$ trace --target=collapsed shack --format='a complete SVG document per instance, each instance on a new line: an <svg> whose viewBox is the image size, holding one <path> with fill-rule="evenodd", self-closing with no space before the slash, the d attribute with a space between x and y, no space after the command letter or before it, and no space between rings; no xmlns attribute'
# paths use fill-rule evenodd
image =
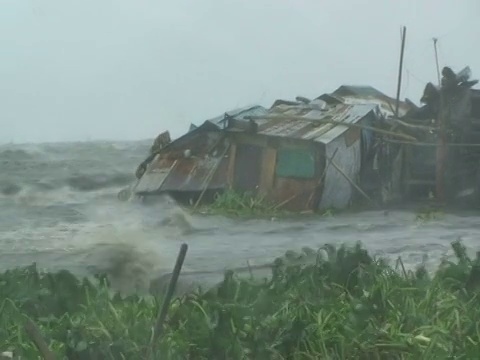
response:
<svg viewBox="0 0 480 360"><path fill-rule="evenodd" d="M407 200L418 200L422 198L434 197L442 202L450 204L466 203L470 205L479 203L480 197L480 90L471 89L478 81L470 81L471 72L468 66L456 75L449 67L445 67L442 72L443 77L440 86L436 86L431 83L426 84L421 101L424 105L420 107L413 107L393 125L418 139L416 143L394 139L384 139L386 147L399 149L403 159L401 163L401 184L403 197Z"/></svg>
<svg viewBox="0 0 480 360"><path fill-rule="evenodd" d="M388 135L394 138L412 141L416 138L401 133L384 130L386 118L392 115L392 105L395 100L370 87L343 86L330 94L325 94L312 100L297 96L295 101L276 100L268 111L254 107L238 116L226 114L221 118L204 122L200 127L192 126L188 133L158 150L150 158L134 190L136 194L143 197L167 193L178 201L196 206L201 202L211 202L217 194L229 189L264 197L276 207L296 211L347 207L361 200L370 202L383 201L384 197L378 197L379 189L392 183L392 177L384 171L384 163L390 163L390 156L387 151L381 158L380 138ZM404 115L410 107L401 101L400 114Z"/></svg>

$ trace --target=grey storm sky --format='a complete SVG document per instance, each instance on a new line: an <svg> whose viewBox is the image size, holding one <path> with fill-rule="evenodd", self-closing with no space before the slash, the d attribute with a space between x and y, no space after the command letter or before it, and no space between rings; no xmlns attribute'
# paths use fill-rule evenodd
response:
<svg viewBox="0 0 480 360"><path fill-rule="evenodd" d="M276 98L313 97L333 90L343 84L371 85L395 97L400 43L400 26L408 26L402 96L417 102L426 82L437 80L432 39L438 36L440 66L449 65L456 71L469 64L474 77L480 77L480 26L480 1L476 0L355 0L322 1L318 0L172 0L0 0L0 142L78 141L98 139L124 140L150 138L167 129L176 137L186 131L191 122L198 123L236 107L255 104L269 106Z"/></svg>

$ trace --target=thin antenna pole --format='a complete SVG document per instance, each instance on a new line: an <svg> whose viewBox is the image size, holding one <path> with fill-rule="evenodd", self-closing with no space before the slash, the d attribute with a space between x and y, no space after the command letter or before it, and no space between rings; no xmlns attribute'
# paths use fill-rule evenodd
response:
<svg viewBox="0 0 480 360"><path fill-rule="evenodd" d="M438 38L433 38L434 47L435 55L436 65L438 81L438 84L441 85L441 81L440 72L438 56L437 45Z"/></svg>
<svg viewBox="0 0 480 360"><path fill-rule="evenodd" d="M402 77L403 65L404 52L406 36L406 27L404 26L403 25L402 32L401 50L399 68L398 78L397 91L396 104L395 113L395 117L398 118L400 99L400 94Z"/></svg>

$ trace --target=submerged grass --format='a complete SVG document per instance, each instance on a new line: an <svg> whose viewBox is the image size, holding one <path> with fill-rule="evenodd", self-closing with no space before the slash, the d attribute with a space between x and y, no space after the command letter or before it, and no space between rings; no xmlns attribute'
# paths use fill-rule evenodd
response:
<svg viewBox="0 0 480 360"><path fill-rule="evenodd" d="M428 207L423 207L417 210L415 219L417 223L422 224L420 223L425 223L429 222L442 220L445 216L445 214L443 210L437 207L427 206Z"/></svg>
<svg viewBox="0 0 480 360"><path fill-rule="evenodd" d="M251 217L255 216L266 217L274 217L289 214L285 211L281 210L279 206L266 200L266 198L261 196L254 196L248 192L244 193L240 193L235 191L231 190L216 194L215 199L212 203L203 207L201 212L208 214L215 214L228 215L238 217Z"/></svg>
<svg viewBox="0 0 480 360"><path fill-rule="evenodd" d="M236 217L252 217L271 218L284 217L293 218L307 214L312 214L312 211L298 212L287 211L284 207L288 202L274 203L268 200L263 196L255 196L248 192L242 193L231 190L216 194L213 203L206 205L201 208L201 212L205 214L211 214L224 215ZM332 208L317 212L318 216L330 217L336 214L338 210Z"/></svg>
<svg viewBox="0 0 480 360"><path fill-rule="evenodd" d="M361 246L336 248L330 245L319 251L315 264L288 266L277 258L270 280L259 281L238 279L233 273L226 273L223 283L210 291L193 293L176 299L170 309L163 336L157 344L154 359L477 359L480 346L480 258L469 259L460 240L452 244L457 261L443 261L435 274L430 275L421 264L414 272L398 272L381 260L372 258ZM59 359L145 359L158 306L157 299L134 296L123 298L110 292L105 278L99 278L96 285L87 280L80 281L67 272L43 274L33 267L9 271L0 275L0 351L12 350L24 359L36 359L39 353L22 328L28 316L35 321Z"/></svg>

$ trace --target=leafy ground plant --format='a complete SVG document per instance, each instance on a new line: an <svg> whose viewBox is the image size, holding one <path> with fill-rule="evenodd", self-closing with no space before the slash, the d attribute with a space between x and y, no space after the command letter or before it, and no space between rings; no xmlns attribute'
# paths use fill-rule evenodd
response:
<svg viewBox="0 0 480 360"><path fill-rule="evenodd" d="M384 261L372 258L360 244L353 247L326 246L317 253L313 262L293 265L283 257L274 262L271 278L263 280L241 279L231 272L226 273L222 283L208 291L191 293L175 300L170 309L162 337L155 346L153 359L416 359L477 359L480 346L480 309L479 304L480 256L470 260L462 243L458 240L452 243L456 261L443 261L435 274L429 274L421 264L414 272L397 272ZM10 271L0 274L0 351L12 351L23 359L37 359L39 353L22 328L28 317L36 322L53 352L61 359L146 359L159 300L134 296L123 298L111 292L105 278L100 277L95 282L77 279L67 272L52 274L39 272L33 267Z"/></svg>
<svg viewBox="0 0 480 360"><path fill-rule="evenodd" d="M267 218L286 217L293 218L312 213L312 211L296 212L287 211L283 208L286 203L282 203L276 204L267 200L265 196L254 196L248 192L242 193L231 190L220 193L216 193L214 203L203 206L202 211L205 214L215 214L228 215L236 217L263 217ZM338 210L331 208L317 212L319 216L330 217L336 214Z"/></svg>
<svg viewBox="0 0 480 360"><path fill-rule="evenodd" d="M202 212L212 214L218 214L249 217L254 216L260 216L265 217L278 216L286 213L280 209L280 207L266 200L266 198L262 196L254 196L248 192L244 193L241 193L230 190L216 194L214 202L204 207Z"/></svg>

